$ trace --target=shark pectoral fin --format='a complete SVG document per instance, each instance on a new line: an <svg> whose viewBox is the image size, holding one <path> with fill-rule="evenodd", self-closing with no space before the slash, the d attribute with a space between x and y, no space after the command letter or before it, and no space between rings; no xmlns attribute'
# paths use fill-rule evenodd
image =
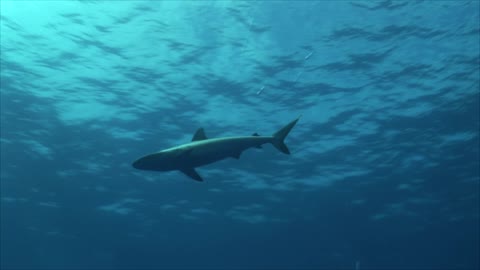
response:
<svg viewBox="0 0 480 270"><path fill-rule="evenodd" d="M184 168L180 169L181 172L193 179L197 181L203 181L202 177L195 171L195 168L191 167L193 168Z"/></svg>
<svg viewBox="0 0 480 270"><path fill-rule="evenodd" d="M199 128L194 135L192 139L192 141L206 140L207 138L204 132L204 129L203 128Z"/></svg>

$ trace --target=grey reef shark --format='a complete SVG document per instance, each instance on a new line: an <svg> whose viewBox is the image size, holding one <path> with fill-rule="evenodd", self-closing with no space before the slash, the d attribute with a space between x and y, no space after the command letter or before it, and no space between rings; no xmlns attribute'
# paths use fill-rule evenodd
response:
<svg viewBox="0 0 480 270"><path fill-rule="evenodd" d="M284 140L290 131L295 125L300 117L294 120L270 136L261 136L256 133L250 136L225 137L208 139L206 136L203 128L199 128L194 135L191 142L163 150L144 156L133 162L132 166L137 169L141 170L158 171L172 171L177 170L197 181L203 181L202 177L198 174L195 168L209 164L223 159L231 157L239 159L242 152L250 148L261 148L262 144L270 143L281 152L285 154L290 154L289 150L285 144Z"/></svg>

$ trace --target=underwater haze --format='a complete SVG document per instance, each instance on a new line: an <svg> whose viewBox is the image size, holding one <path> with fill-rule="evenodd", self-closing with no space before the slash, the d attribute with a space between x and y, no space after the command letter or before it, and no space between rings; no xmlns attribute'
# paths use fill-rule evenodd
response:
<svg viewBox="0 0 480 270"><path fill-rule="evenodd" d="M479 197L480 1L15 1L1 0L1 55L0 138L1 142L0 221L0 269L260 269L479 269ZM301 115L300 119L285 140L292 154L287 156L270 145L243 152L239 160L231 158L196 169L205 181L200 183L177 171L155 172L136 170L131 162L151 152L190 142L195 131L202 126L208 137L270 135Z"/></svg>

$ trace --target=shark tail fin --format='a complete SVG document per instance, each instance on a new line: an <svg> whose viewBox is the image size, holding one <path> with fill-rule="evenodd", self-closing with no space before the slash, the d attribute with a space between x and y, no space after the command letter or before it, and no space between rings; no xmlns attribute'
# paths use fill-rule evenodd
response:
<svg viewBox="0 0 480 270"><path fill-rule="evenodd" d="M290 152L284 141L286 137L295 125L299 119L301 117L298 117L298 118L288 124L275 133L273 135L273 140L272 142L273 146L283 153L288 154L290 154Z"/></svg>

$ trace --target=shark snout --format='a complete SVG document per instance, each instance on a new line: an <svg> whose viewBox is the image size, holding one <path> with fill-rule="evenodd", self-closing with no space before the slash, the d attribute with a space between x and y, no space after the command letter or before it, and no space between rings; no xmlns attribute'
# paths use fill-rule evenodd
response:
<svg viewBox="0 0 480 270"><path fill-rule="evenodd" d="M132 167L136 169L143 170L153 170L157 171L158 170L162 170L163 166L163 160L160 155L148 155L138 159L132 163Z"/></svg>
<svg viewBox="0 0 480 270"><path fill-rule="evenodd" d="M132 164L133 167L137 169L141 169L141 159L137 159L139 160L134 161Z"/></svg>

